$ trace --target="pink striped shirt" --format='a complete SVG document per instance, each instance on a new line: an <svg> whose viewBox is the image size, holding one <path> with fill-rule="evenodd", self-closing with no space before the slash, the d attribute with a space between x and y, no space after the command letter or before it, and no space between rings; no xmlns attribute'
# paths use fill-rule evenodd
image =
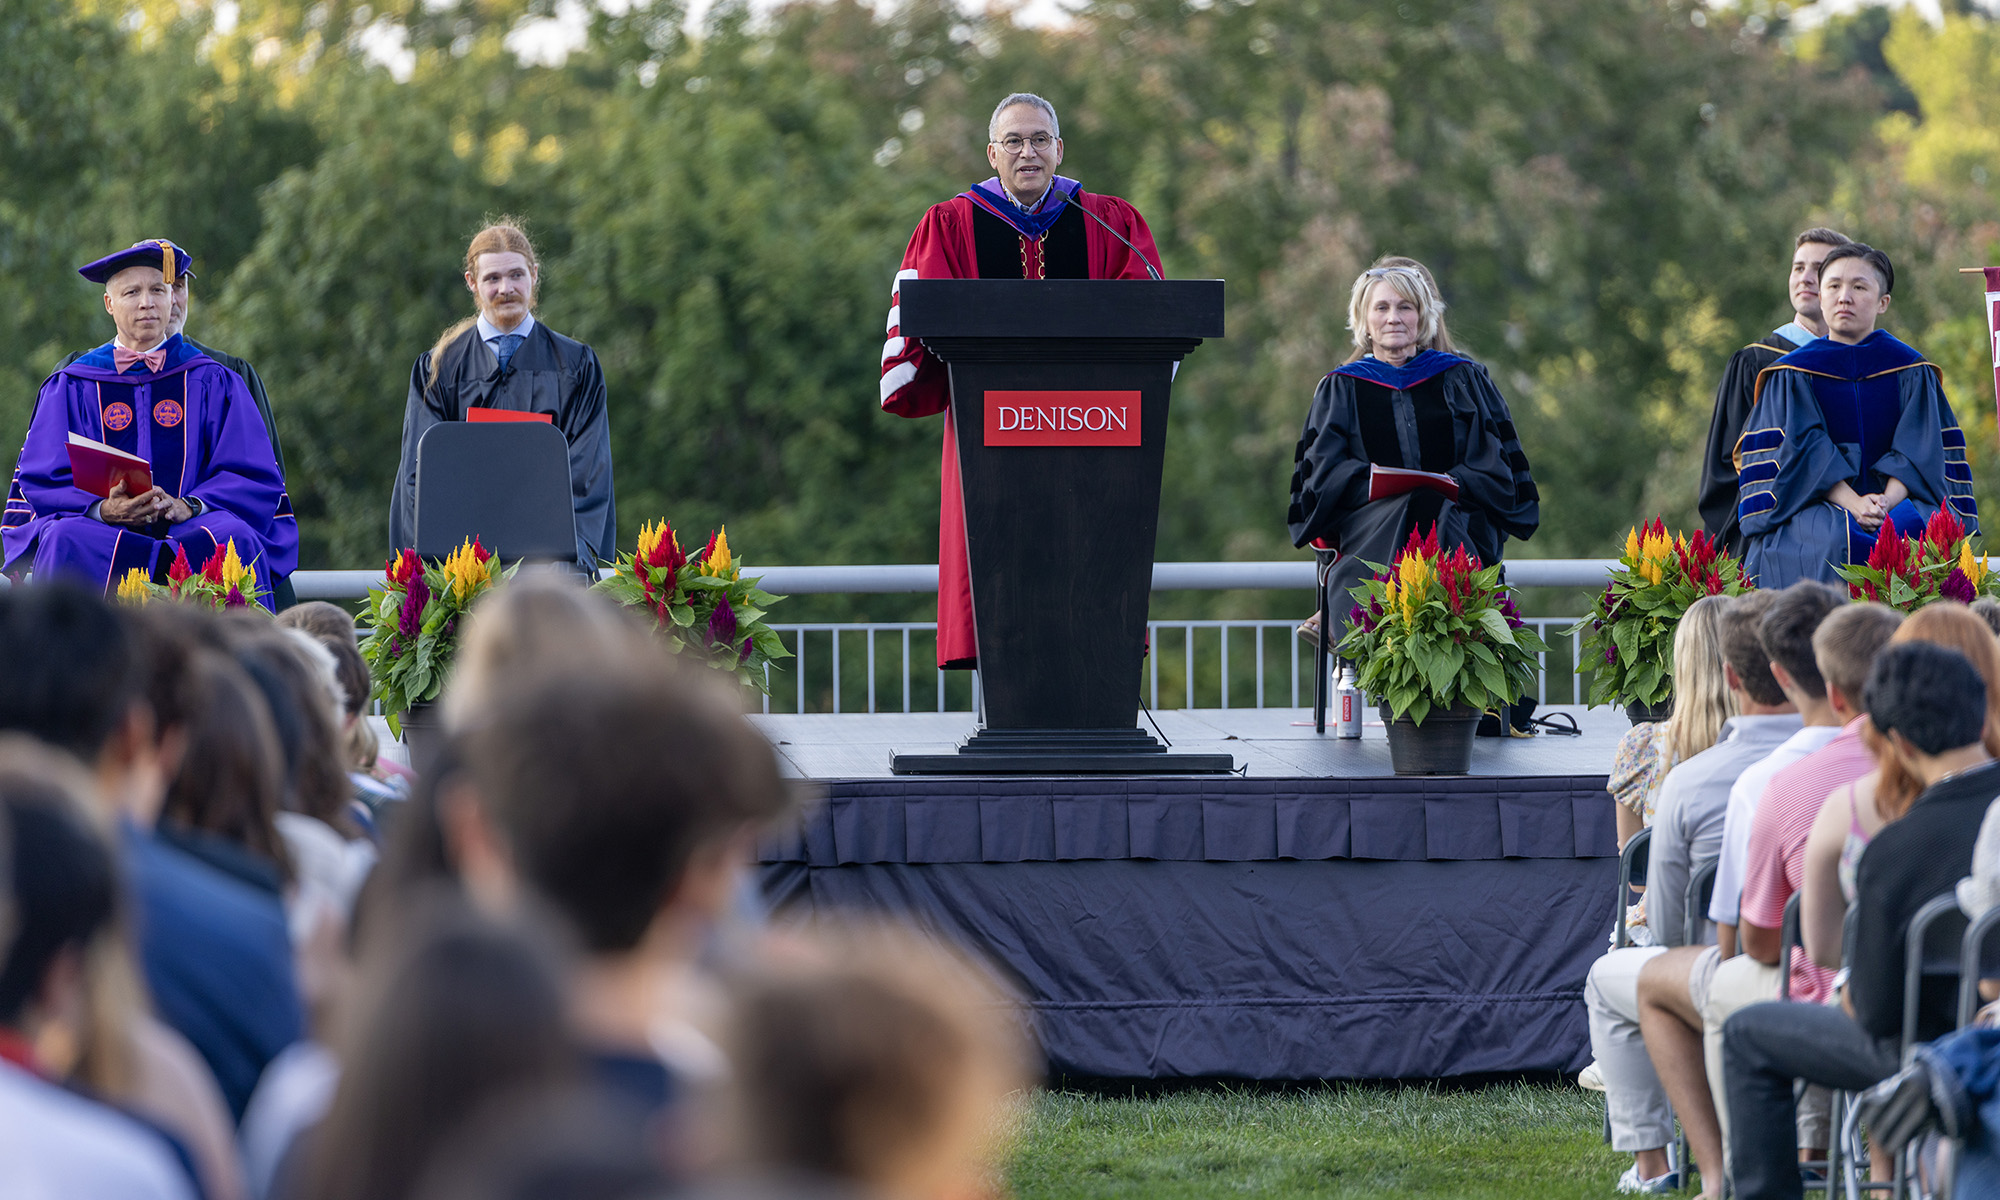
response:
<svg viewBox="0 0 2000 1200"><path fill-rule="evenodd" d="M1776 773L1761 795L1751 827L1746 858L1745 882L1740 907L1741 920L1770 930L1781 929L1787 901L1801 888L1805 847L1814 822L1828 794L1872 770L1877 764L1861 738L1861 719L1857 718L1826 746ZM1791 962L1791 999L1823 1003L1830 991L1834 972L1814 965L1802 951L1794 950Z"/></svg>

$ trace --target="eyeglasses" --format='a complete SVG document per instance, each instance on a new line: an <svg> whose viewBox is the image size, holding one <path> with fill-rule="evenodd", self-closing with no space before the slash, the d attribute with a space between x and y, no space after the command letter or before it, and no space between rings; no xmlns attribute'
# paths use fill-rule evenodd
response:
<svg viewBox="0 0 2000 1200"><path fill-rule="evenodd" d="M1047 152L1056 139L1049 134L1041 131L1025 138L1018 135L1011 135L990 144L997 145L1010 155L1019 156L1028 148L1032 148L1038 155Z"/></svg>

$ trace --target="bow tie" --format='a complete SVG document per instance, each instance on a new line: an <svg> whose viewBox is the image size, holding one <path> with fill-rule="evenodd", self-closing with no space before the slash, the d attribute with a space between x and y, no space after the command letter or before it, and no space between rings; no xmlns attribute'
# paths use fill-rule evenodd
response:
<svg viewBox="0 0 2000 1200"><path fill-rule="evenodd" d="M122 374L137 362L144 361L149 371L156 373L162 369L166 359L167 353L164 343L152 350L143 352L131 350L114 344L114 361L117 372Z"/></svg>

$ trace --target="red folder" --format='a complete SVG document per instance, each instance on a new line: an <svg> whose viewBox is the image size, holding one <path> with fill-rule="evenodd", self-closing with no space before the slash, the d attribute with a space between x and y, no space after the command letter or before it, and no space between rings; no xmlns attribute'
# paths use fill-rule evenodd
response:
<svg viewBox="0 0 2000 1200"><path fill-rule="evenodd" d="M1451 475L1415 470L1371 465L1369 488L1369 501L1374 501L1422 489L1437 491L1449 499L1457 500L1459 496L1459 484Z"/></svg>
<svg viewBox="0 0 2000 1200"><path fill-rule="evenodd" d="M473 423L532 422L553 423L550 414L483 407L473 407L466 410L466 419Z"/></svg>
<svg viewBox="0 0 2000 1200"><path fill-rule="evenodd" d="M72 432L68 436L68 451L75 487L98 496L108 498L118 482L125 482L127 496L139 496L153 487L149 463L144 459Z"/></svg>

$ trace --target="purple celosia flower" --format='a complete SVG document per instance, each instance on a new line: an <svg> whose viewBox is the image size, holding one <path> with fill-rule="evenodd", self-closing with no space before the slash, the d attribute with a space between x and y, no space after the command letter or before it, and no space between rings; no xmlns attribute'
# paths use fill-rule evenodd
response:
<svg viewBox="0 0 2000 1200"><path fill-rule="evenodd" d="M399 616L398 633L407 638L415 638L421 633L422 613L430 597L428 585L422 574L410 579Z"/></svg>
<svg viewBox="0 0 2000 1200"><path fill-rule="evenodd" d="M1976 591L1971 581L1955 565L1939 589L1939 597L1969 604L1976 598Z"/></svg>
<svg viewBox="0 0 2000 1200"><path fill-rule="evenodd" d="M717 606L709 619L707 633L711 645L733 646L737 625L736 617L726 597L718 599Z"/></svg>
<svg viewBox="0 0 2000 1200"><path fill-rule="evenodd" d="M1615 663L1616 659L1616 648L1615 644L1607 644L1604 657L1607 664Z"/></svg>

